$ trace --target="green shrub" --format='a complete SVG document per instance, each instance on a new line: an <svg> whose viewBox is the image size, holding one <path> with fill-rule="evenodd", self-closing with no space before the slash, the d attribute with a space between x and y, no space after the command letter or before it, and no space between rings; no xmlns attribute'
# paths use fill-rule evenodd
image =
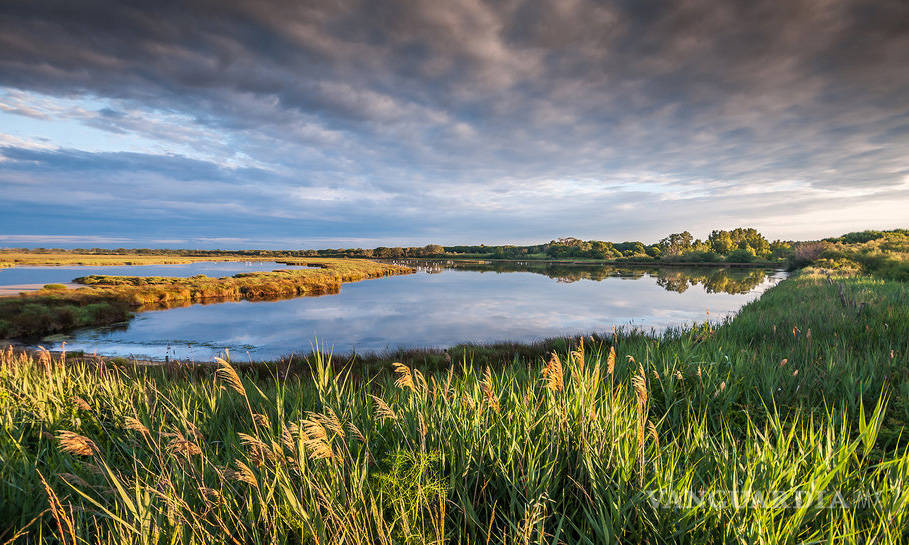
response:
<svg viewBox="0 0 909 545"><path fill-rule="evenodd" d="M726 261L730 263L750 263L756 261L756 256L754 250L750 248L740 249L731 251L726 257Z"/></svg>
<svg viewBox="0 0 909 545"><path fill-rule="evenodd" d="M51 284L45 284L43 287L44 290L53 291L62 291L67 289L66 285L61 284L53 283Z"/></svg>
<svg viewBox="0 0 909 545"><path fill-rule="evenodd" d="M54 313L45 305L37 303L30 303L24 305L18 316L13 330L26 331L53 331L54 317Z"/></svg>
<svg viewBox="0 0 909 545"><path fill-rule="evenodd" d="M813 266L820 269L842 272L853 273L857 273L862 270L862 266L855 261L844 257L839 257L835 258L822 258L814 262Z"/></svg>

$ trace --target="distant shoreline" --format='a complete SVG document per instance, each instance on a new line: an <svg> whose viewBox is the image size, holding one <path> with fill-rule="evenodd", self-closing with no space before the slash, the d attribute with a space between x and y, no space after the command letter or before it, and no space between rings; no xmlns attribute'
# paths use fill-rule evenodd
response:
<svg viewBox="0 0 909 545"><path fill-rule="evenodd" d="M468 258L446 257L410 257L406 258L355 258L386 262L430 262L447 261L463 263L483 264L488 263L535 263L569 265L603 265L637 267L654 266L687 267L766 268L781 269L785 268L785 263L775 262L745 262L741 263L719 262L704 262L698 261L692 262L670 261L637 261L558 259L519 259L497 258Z"/></svg>

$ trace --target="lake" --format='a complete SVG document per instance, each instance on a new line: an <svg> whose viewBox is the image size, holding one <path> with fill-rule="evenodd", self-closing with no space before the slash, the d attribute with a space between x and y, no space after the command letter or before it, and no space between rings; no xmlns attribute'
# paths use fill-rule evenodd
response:
<svg viewBox="0 0 909 545"><path fill-rule="evenodd" d="M550 337L609 331L614 327L634 327L657 331L708 319L717 321L732 314L786 276L782 272L756 269L666 268L631 269L603 266L503 263L492 265L421 261L417 274L368 280L344 285L338 294L273 301L203 304L139 313L131 322L113 327L81 330L44 345L58 350L65 339L67 349L117 356L208 361L228 348L236 359L267 360L310 351L315 343L336 353L379 352L412 347L445 347L465 342L534 341ZM61 282L87 274L110 274L113 269L124 270L119 274L189 276L200 273L216 276L288 266L265 262L245 263L222 262L128 267L54 267L54 274L66 269L67 280L42 270L39 281L27 277L26 282Z"/></svg>
<svg viewBox="0 0 909 545"><path fill-rule="evenodd" d="M0 287L56 283L66 284L78 277L90 275L133 276L158 276L187 277L202 274L212 277L231 276L238 273L268 271L276 269L301 268L282 264L272 261L230 262L200 262L181 264L104 266L37 266L0 268Z"/></svg>

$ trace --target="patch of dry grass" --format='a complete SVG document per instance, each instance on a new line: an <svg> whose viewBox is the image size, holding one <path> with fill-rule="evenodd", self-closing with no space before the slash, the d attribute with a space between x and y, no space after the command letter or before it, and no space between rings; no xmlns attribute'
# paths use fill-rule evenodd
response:
<svg viewBox="0 0 909 545"><path fill-rule="evenodd" d="M94 275L75 280L87 286L77 290L63 291L45 290L14 297L0 297L0 337L21 337L54 333L77 327L108 324L128 319L131 311L172 307L214 300L267 300L338 292L343 283L413 272L411 268L363 260L331 259L306 260L294 259L287 264L310 265L310 269L286 269L267 272L243 273L229 277L212 278L201 275L189 278L167 277L130 277Z"/></svg>

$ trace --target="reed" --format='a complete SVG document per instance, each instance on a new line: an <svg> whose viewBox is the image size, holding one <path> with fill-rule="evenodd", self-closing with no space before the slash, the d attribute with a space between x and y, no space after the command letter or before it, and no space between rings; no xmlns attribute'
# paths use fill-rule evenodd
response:
<svg viewBox="0 0 909 545"><path fill-rule="evenodd" d="M310 269L285 269L268 272L242 273L230 277L212 278L201 275L189 278L167 277L130 277L95 275L74 279L87 287L75 290L44 290L15 297L0 297L0 338L38 336L82 327L104 325L128 320L135 311L167 308L207 302L234 300L270 300L338 292L343 283L413 272L407 267L361 260L325 259L321 260L296 260L293 264L310 265Z"/></svg>
<svg viewBox="0 0 909 545"><path fill-rule="evenodd" d="M701 543L906 542L909 538L909 450L905 429L909 419L909 288L903 283L858 276L835 278L805 273L781 283L723 325L695 324L658 336L622 329L523 352L469 348L440 355L374 361L374 372L351 374L361 360L342 361L317 351L304 361L309 372L241 367L225 356L213 367L129 366L77 357L2 350L0 364L0 543L307 543Z"/></svg>
<svg viewBox="0 0 909 545"><path fill-rule="evenodd" d="M256 257L240 253L227 253L222 255L208 254L204 252L199 252L195 255L183 255L162 253L154 255L131 252L115 253L92 253L81 251L73 251L55 250L41 252L37 251L28 251L6 250L0 249L0 268L18 266L65 266L76 265L99 266L138 265L167 264L180 264L204 261L272 261L277 258L273 256Z"/></svg>

